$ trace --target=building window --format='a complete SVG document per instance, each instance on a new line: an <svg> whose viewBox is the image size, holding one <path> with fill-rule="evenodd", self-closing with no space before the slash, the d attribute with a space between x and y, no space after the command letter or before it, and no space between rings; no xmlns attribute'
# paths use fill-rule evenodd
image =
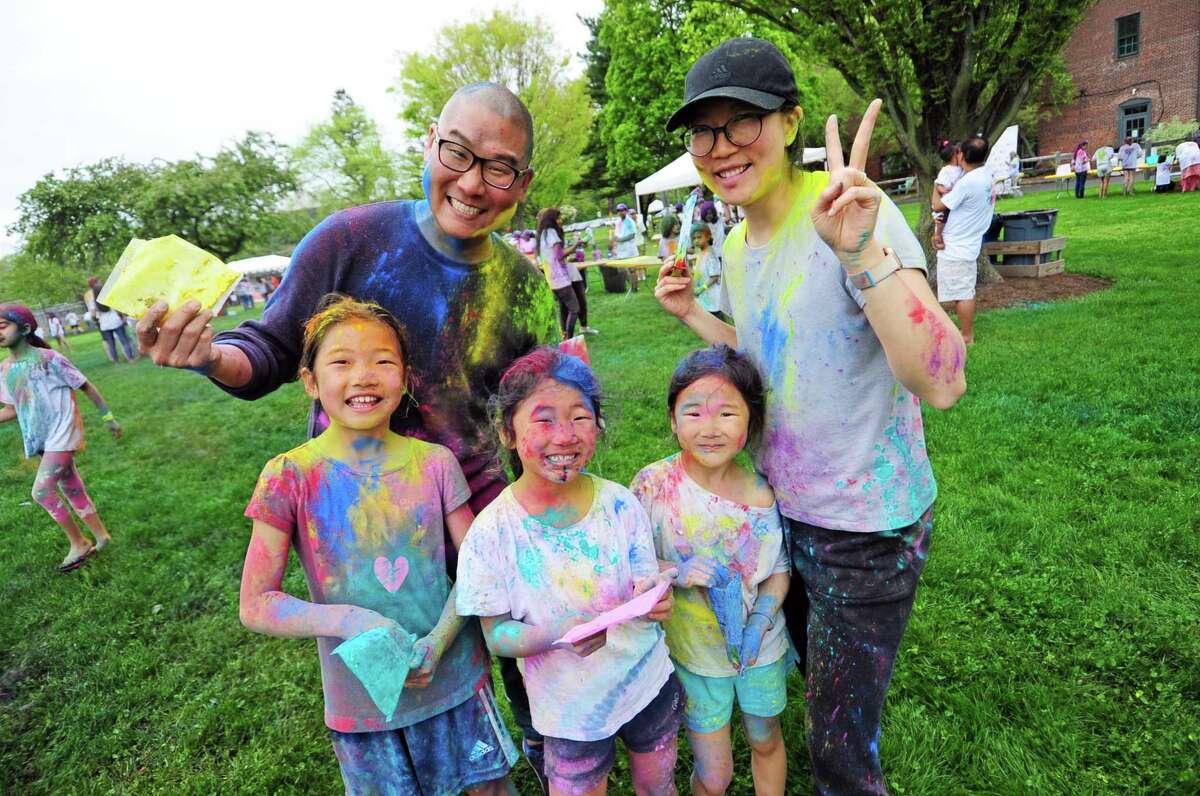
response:
<svg viewBox="0 0 1200 796"><path fill-rule="evenodd" d="M1148 130L1150 119L1150 102L1146 100L1135 100L1123 104L1118 111L1118 139L1122 141L1128 137L1139 143L1143 140Z"/></svg>
<svg viewBox="0 0 1200 796"><path fill-rule="evenodd" d="M1139 49L1140 35L1140 13L1136 13L1116 19L1116 58L1120 59L1138 54Z"/></svg>

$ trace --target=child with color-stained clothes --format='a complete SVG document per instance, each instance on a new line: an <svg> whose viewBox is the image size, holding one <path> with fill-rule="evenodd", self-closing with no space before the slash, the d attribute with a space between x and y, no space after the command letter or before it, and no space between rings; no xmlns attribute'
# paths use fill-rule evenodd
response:
<svg viewBox="0 0 1200 796"><path fill-rule="evenodd" d="M97 408L112 435L119 439L122 430L98 389L62 354L53 350L37 333L38 322L29 307L17 304L0 304L0 347L8 349L8 357L0 362L0 423L16 419L20 425L26 458L42 457L31 495L60 526L69 540L70 549L58 568L64 572L78 568L92 555L107 546L112 539L89 496L75 464L74 453L84 447L83 425L74 394L74 390L82 390ZM91 542L81 532L72 515L71 508L88 527L96 541Z"/></svg>
<svg viewBox="0 0 1200 796"><path fill-rule="evenodd" d="M781 609L789 587L790 567L781 520L772 490L765 480L735 462L735 457L762 429L766 398L761 376L748 357L722 344L690 353L679 363L668 389L667 402L671 425L681 451L646 467L635 477L631 489L650 515L658 557L678 570L673 614L664 624L670 654L689 698L685 718L695 762L692 791L700 796L724 794L732 780L731 716L736 699L749 740L755 791L760 796L784 793L787 764L779 717L787 703L786 680L790 668L789 643ZM739 593L722 605L737 613L727 619L714 610L721 595L711 589L732 578Z"/></svg>
<svg viewBox="0 0 1200 796"><path fill-rule="evenodd" d="M382 307L333 294L325 297L304 330L300 375L309 397L322 403L331 423L321 435L268 462L245 512L254 522L241 584L240 617L247 628L278 637L317 637L325 701L325 719L348 793L494 794L515 792L506 775L517 756L491 693L489 667L476 623L463 621L454 611L454 589L446 573L445 531L459 545L472 522L467 482L448 448L391 432L388 419L405 402L417 412L407 388L408 347L401 324ZM381 629L396 651L361 677L335 649L344 641L378 637ZM304 571L312 601L301 600L280 590L292 545ZM372 697L369 681L405 678L399 700L387 713Z"/></svg>
<svg viewBox="0 0 1200 796"><path fill-rule="evenodd" d="M634 790L639 794L672 794L677 737L685 696L672 667L659 622L669 615L672 602L669 589L645 618L633 619L571 644L559 641L571 628L652 588L661 577L646 512L625 487L584 472L602 426L599 384L584 361L551 348L539 348L516 361L503 375L494 404L499 437L509 453L516 480L480 513L460 551L457 586L458 613L481 617L485 637L494 654L521 658L535 728L545 736L545 767L552 794L605 794L619 736L629 752Z"/></svg>
<svg viewBox="0 0 1200 796"><path fill-rule="evenodd" d="M934 184L933 193L938 196L943 196L951 191L959 179L966 173L961 163L961 149L957 143L947 140L942 140L939 154L945 165L939 171ZM932 214L935 226L933 241L934 249L943 249L945 246L942 235L949 212L948 210L934 210Z"/></svg>

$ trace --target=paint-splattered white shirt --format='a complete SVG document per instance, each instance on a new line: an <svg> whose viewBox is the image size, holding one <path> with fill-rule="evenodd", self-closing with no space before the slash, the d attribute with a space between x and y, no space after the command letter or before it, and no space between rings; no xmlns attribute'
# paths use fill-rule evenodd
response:
<svg viewBox="0 0 1200 796"><path fill-rule="evenodd" d="M701 487L686 473L678 453L641 469L630 487L651 517L656 551L661 560L679 563L698 556L714 560L740 574L743 591L743 620L748 618L756 600L759 585L773 574L790 572L790 563L785 548L783 531L777 507L754 507L728 500ZM703 587L675 588L673 613L664 625L671 658L692 672L709 677L729 677L738 674L728 654L725 640ZM786 623L779 617L762 641L756 667L775 663L787 653Z"/></svg>
<svg viewBox="0 0 1200 796"><path fill-rule="evenodd" d="M723 310L733 318L740 347L753 357L769 387L765 430L755 453L756 465L768 478L784 516L827 529L866 532L899 528L914 523L935 500L936 486L926 450L919 399L894 378L880 342L862 310L868 297L850 284L836 255L819 237L810 220L812 202L829 181L827 172L811 172L786 222L765 247L747 246L745 221L728 235L723 252ZM883 196L875 234L882 245L893 247L904 265L925 268L925 259L919 243L891 199Z"/></svg>
<svg viewBox="0 0 1200 796"><path fill-rule="evenodd" d="M594 499L588 514L575 524L559 529L527 513L508 488L478 515L459 552L456 607L460 615L497 616L505 614L533 626L559 621L572 612L593 617L633 598L635 582L658 572L649 519L639 501L623 486L589 475L594 485ZM545 736L589 742L611 737L655 698L673 671L660 626L646 620L635 620L609 628L605 646L585 658L567 650L553 650L521 660L534 727Z"/></svg>
<svg viewBox="0 0 1200 796"><path fill-rule="evenodd" d="M72 451L84 448L83 427L74 392L86 383L86 378L64 355L47 348L29 348L29 354L16 361L10 357L0 361L0 404L14 405L21 430L26 457L40 456L47 451Z"/></svg>

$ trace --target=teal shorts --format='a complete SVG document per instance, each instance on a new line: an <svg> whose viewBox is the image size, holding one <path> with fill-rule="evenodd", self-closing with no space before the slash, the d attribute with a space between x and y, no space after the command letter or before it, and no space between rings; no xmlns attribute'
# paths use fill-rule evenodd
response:
<svg viewBox="0 0 1200 796"><path fill-rule="evenodd" d="M764 718L776 716L783 712L787 701L786 681L790 667L789 656L785 655L775 662L749 669L739 675L724 677L712 677L693 673L675 661L675 670L687 693L685 723L690 731L700 733L716 731L730 722L735 698L743 714Z"/></svg>

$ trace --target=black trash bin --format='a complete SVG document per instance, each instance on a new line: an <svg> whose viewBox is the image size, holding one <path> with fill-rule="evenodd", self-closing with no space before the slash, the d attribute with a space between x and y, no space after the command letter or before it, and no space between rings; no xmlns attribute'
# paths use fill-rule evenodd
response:
<svg viewBox="0 0 1200 796"><path fill-rule="evenodd" d="M1053 236L1058 209L1039 209L1034 210L1000 214L1003 228L1003 240L1007 242L1045 240ZM1037 260L1037 255L1029 254L1006 254L1003 263L1012 265L1023 264L1034 264Z"/></svg>
<svg viewBox="0 0 1200 796"><path fill-rule="evenodd" d="M625 293L627 290L628 276L626 269L621 269L604 266L600 266L600 270L604 286L606 292L611 293Z"/></svg>

